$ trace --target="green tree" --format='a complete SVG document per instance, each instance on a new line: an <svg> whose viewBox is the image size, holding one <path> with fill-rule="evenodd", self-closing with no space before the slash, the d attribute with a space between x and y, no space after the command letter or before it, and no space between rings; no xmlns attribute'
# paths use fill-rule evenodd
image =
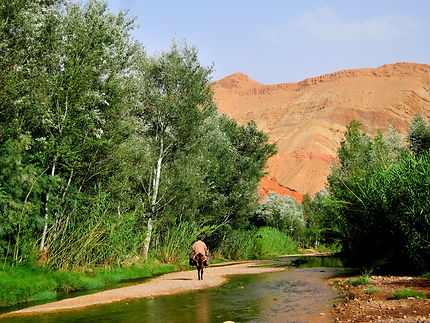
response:
<svg viewBox="0 0 430 323"><path fill-rule="evenodd" d="M208 190L205 204L199 209L207 221L212 224L224 223L233 228L242 228L247 226L256 206L257 197L256 192L260 180L263 176L267 161L276 151L276 145L268 142L268 136L257 129L254 122L250 122L244 127L223 115L207 119L201 137L202 167L207 175L206 180Z"/></svg>
<svg viewBox="0 0 430 323"><path fill-rule="evenodd" d="M16 7L1 3L1 33L6 36L2 41L1 54L5 68L0 77L0 94L2 98L0 129L2 142L18 138L22 133L29 134L35 140L26 154L29 161L50 175L50 185L46 185L44 195L39 203L43 203L44 219L40 237L40 250L47 248L47 240L51 245L64 229L57 227L59 223L66 225L70 210L64 209L70 206L66 201L69 193L73 191L72 187L90 193L95 182L101 180L107 154L115 143L121 131L121 120L131 105L136 104L131 83L134 59L141 54L141 47L132 40L130 34L134 22L123 14L109 14L106 2L89 0L85 5L50 1L11 1Z"/></svg>
<svg viewBox="0 0 430 323"><path fill-rule="evenodd" d="M3 153L0 162L4 167L0 183L1 218L4 222L0 229L0 244L5 255L13 245L15 262L30 256L38 244L39 255L46 255L48 266L67 268L86 264L119 263L137 252L137 247L146 256L155 230L157 244L169 243L164 233L178 227L199 228L205 232L243 227L249 224L249 216L256 204L255 192L267 160L275 151L275 145L252 123L242 126L224 116L217 116L209 82L211 69L201 66L197 58L197 49L184 45L173 45L172 49L155 57L146 57L142 46L130 37L135 23L123 13L111 14L106 3L98 0L81 3L50 0L13 0L0 3L0 149ZM29 182L19 188L24 179Z"/></svg>
<svg viewBox="0 0 430 323"><path fill-rule="evenodd" d="M148 172L143 183L139 184L146 194L141 200L147 207L147 233L144 245L142 249L142 256L147 256L152 236L153 222L158 220L162 209L175 199L175 195L167 197L166 190L167 175L165 171L174 165L178 154L189 149L199 125L209 113L213 113L214 107L209 86L209 77L211 70L201 66L198 60L196 48L185 46L180 47L174 44L171 50L153 58L143 61L139 71L141 91L139 99L141 104L134 113L136 130L145 140L145 149L147 150Z"/></svg>
<svg viewBox="0 0 430 323"><path fill-rule="evenodd" d="M5 255L6 259L10 256L15 262L26 260L21 253L21 249L27 249L31 252L31 243L34 242L34 235L41 220L42 209L39 201L46 182L45 172L28 163L26 156L26 151L30 150L31 140L30 136L22 135L16 140L10 139L0 146L0 243L1 254Z"/></svg>
<svg viewBox="0 0 430 323"><path fill-rule="evenodd" d="M336 218L336 214L333 213L337 211L333 204L333 200L327 190L323 189L315 194L312 199L308 194L305 195L302 203L304 216L306 220L306 238L305 240L308 245L318 248L320 243L332 245L338 243L339 237L339 229L336 222L332 218Z"/></svg>
<svg viewBox="0 0 430 323"><path fill-rule="evenodd" d="M415 115L412 120L409 127L408 140L410 150L415 154L418 155L427 151L430 149L430 126L423 116L424 115Z"/></svg>

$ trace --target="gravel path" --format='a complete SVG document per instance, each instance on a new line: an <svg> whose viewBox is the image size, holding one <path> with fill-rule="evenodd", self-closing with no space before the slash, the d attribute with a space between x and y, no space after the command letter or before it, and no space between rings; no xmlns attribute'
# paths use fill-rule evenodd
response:
<svg viewBox="0 0 430 323"><path fill-rule="evenodd" d="M260 267L255 263L249 262L226 266L221 266L205 268L204 277L204 281L197 281L197 270L189 271L177 272L164 275L144 283L132 286L110 290L63 300L23 309L2 315L0 317L28 314L69 310L95 305L122 301L130 299L151 297L179 293L217 286L224 284L227 280L225 275L242 274L255 274L285 270L282 268L264 267Z"/></svg>

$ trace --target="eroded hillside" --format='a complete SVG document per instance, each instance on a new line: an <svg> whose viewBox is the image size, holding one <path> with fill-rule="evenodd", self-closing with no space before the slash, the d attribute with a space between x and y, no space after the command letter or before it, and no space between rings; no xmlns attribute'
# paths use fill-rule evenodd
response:
<svg viewBox="0 0 430 323"><path fill-rule="evenodd" d="M373 68L346 70L307 79L300 82L274 85L266 85L253 80L243 73L234 74L218 81L213 84L214 96L220 111L244 124L251 120L255 120L259 128L269 134L270 139L278 144L279 153L269 161L269 176L275 178L281 185L303 193L313 194L324 187L329 172L346 125L353 119L360 120L363 124L363 129L373 135L378 129L386 130L389 125L406 134L409 121L415 113L428 113L430 108L430 65L410 63L396 63Z"/></svg>

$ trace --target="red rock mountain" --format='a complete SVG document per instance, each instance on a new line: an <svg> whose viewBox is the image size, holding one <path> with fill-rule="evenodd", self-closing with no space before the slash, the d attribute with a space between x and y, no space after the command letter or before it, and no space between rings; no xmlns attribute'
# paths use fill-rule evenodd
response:
<svg viewBox="0 0 430 323"><path fill-rule="evenodd" d="M295 83L286 83L274 85L266 85L253 80L243 73L234 74L213 83L214 97L220 111L244 124L251 120L255 120L258 127L269 135L271 141L278 144L278 154L270 159L268 166L269 176L262 181L261 193L278 189L283 194L290 190L296 194L296 199L300 200L300 194L308 193L313 194L323 188L347 124L354 119L362 122L362 129L373 135L379 129L385 131L390 124L404 135L407 131L409 122L415 113L429 114L430 106L430 65L403 62L384 65L380 67L351 70L345 70L308 79Z"/></svg>

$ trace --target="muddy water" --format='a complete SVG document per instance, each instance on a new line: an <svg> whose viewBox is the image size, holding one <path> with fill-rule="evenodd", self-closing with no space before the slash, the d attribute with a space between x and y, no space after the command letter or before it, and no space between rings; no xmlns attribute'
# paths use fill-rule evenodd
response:
<svg viewBox="0 0 430 323"><path fill-rule="evenodd" d="M338 267L314 267L326 262L333 266L333 260L321 259L310 259L308 260L296 260L296 264L303 262L300 267L291 269L281 272L251 275L239 275L231 277L228 283L221 287L183 294L136 300L86 308L79 310L59 313L20 317L15 319L8 318L8 321L31 322L130 322L221 322L229 320L236 322L331 322L328 312L331 305L339 299L335 290L325 284L324 279L340 273L342 269ZM284 265L278 261L277 265ZM287 264L292 264L290 259Z"/></svg>

